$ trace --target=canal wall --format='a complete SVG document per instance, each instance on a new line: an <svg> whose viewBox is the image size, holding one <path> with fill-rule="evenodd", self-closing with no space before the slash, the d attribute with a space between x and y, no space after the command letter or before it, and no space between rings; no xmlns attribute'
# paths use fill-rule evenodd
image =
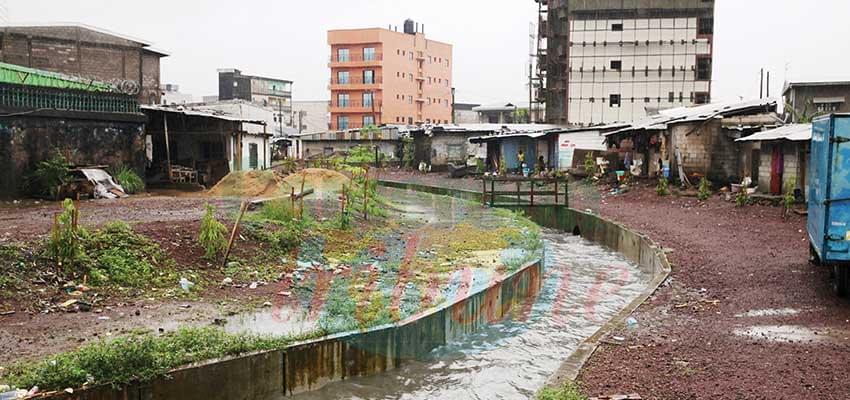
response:
<svg viewBox="0 0 850 400"><path fill-rule="evenodd" d="M272 400L319 389L330 383L351 378L375 375L397 368L406 361L420 359L435 349L476 331L489 324L501 321L511 313L525 311L516 308L539 294L542 286L543 268L541 261L535 261L506 276L495 277L486 288L444 306L421 313L406 320L364 331L339 334L293 345L281 350L253 354L222 360L216 360L175 370L166 377L143 384L136 384L118 389L107 386L101 386L43 396L53 399L108 400L135 400L168 399L203 400L233 399Z"/></svg>

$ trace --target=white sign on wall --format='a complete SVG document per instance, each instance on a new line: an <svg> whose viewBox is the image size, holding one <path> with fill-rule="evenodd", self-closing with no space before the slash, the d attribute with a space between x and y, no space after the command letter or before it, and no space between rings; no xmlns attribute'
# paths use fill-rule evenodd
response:
<svg viewBox="0 0 850 400"><path fill-rule="evenodd" d="M573 141L571 141L568 135L561 134L563 135L559 135L558 158L558 168L564 170L569 169L573 166L574 156L577 144Z"/></svg>

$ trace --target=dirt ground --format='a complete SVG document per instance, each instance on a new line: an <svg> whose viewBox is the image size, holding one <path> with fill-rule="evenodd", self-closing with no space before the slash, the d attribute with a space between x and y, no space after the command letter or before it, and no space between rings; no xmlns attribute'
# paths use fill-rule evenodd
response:
<svg viewBox="0 0 850 400"><path fill-rule="evenodd" d="M603 215L649 236L668 250L673 269L671 277L656 294L633 315L638 324L612 334L597 351L579 377L581 387L590 395L639 393L645 399L843 399L850 397L850 302L832 295L828 270L807 264L808 248L804 216L795 215L783 220L781 208L758 206L739 208L716 197L704 203L685 197L657 197L652 185L643 185L621 195L611 196L605 191L591 201L576 201L573 207L596 209ZM450 180L439 174L387 173L388 179L474 190L479 190L481 182L468 179Z"/></svg>
<svg viewBox="0 0 850 400"><path fill-rule="evenodd" d="M10 362L36 358L76 347L83 343L140 329L169 330L184 326L206 326L227 315L261 306L266 301L273 301L283 282L272 282L250 290L244 282L235 282L233 286L221 287L217 283L223 280L224 274L219 265L212 265L202 259L203 251L197 243L198 229L206 202L215 205L223 221L227 221L239 207L239 199L212 199L200 194L166 195L156 193L117 200L81 201L79 205L81 224L90 228L118 219L130 223L136 232L146 235L161 246L187 272L195 272L212 282L203 291L201 297L171 298L156 292L133 292L122 295L108 295L95 304L91 312L68 313L55 310L54 306L70 298L53 284L33 281L26 291L0 297L0 365ZM60 209L60 203L26 200L19 202L0 202L0 244L32 244L48 236L53 217ZM250 259L255 252L262 251L257 244L237 239L232 258Z"/></svg>

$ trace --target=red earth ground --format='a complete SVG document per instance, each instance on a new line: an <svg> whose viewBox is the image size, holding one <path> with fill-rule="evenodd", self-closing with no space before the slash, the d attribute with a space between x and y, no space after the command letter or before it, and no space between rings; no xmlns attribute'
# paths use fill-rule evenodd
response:
<svg viewBox="0 0 850 400"><path fill-rule="evenodd" d="M760 206L738 207L717 197L703 203L692 197L657 197L651 184L637 186L627 193L572 200L574 206L595 211L651 238L668 250L673 271L669 279L634 315L638 326L615 331L596 352L579 376L580 387L591 396L636 393L648 399L850 399L850 302L832 295L828 270L809 265L805 217L795 214L785 219L781 208ZM447 180L443 175L398 173L386 173L388 179L480 191L481 182L470 179Z"/></svg>
<svg viewBox="0 0 850 400"><path fill-rule="evenodd" d="M652 238L668 250L673 269L670 279L633 315L638 325L616 333L596 352L578 379L588 395L638 393L646 399L850 399L850 302L832 295L828 271L808 265L805 217L794 215L785 220L779 208L756 206L739 208L716 197L704 203L685 197L658 197L651 186L640 186L625 194L593 196L574 200L575 204L598 212ZM217 306L221 300L237 302L245 298L264 299L279 290L270 285L253 293L244 288L213 288L205 301L116 300L101 314L39 314L7 298L0 303L18 312L0 318L0 363L52 353L104 335L174 321L207 324L222 311ZM200 250L191 246L206 198L140 197L125 201L82 203L83 224L98 224L117 219L135 222L136 229L152 236L171 253L196 261ZM0 243L34 239L47 234L56 204L0 205ZM448 180L437 174L426 175L385 172L381 178L479 190L481 183L472 179ZM232 210L238 205L226 203L219 208Z"/></svg>
<svg viewBox="0 0 850 400"><path fill-rule="evenodd" d="M181 277L193 272L208 282L199 295L188 297L165 295L163 290L151 291L138 290L127 293L104 293L95 288L86 294L89 301L93 292L100 295L91 312L67 313L57 309L57 305L72 298L58 286L62 284L34 275L23 290L13 293L0 292L0 364L37 358L75 348L83 343L136 330L174 329L183 326L206 326L227 315L258 307L267 301L275 301L277 293L285 289L286 281L273 282L250 289L247 281L225 287L218 284L226 277L220 265L203 259L203 249L196 243L199 226L206 202L216 205L222 221L230 225L228 220L239 207L239 200L211 199L196 194L179 196L141 195L119 200L82 201L78 204L81 224L89 228L100 226L108 222L120 220L131 224L136 232L143 234L158 244L177 263ZM61 209L58 202L21 201L0 203L0 245L13 244L32 247L49 235L53 217ZM263 244L246 240L239 236L236 241L231 259L249 260L263 251ZM176 279L172 287L179 287Z"/></svg>

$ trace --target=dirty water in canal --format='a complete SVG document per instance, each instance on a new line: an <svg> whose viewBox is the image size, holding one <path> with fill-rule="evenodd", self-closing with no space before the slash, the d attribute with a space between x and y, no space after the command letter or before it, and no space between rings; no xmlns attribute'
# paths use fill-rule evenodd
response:
<svg viewBox="0 0 850 400"><path fill-rule="evenodd" d="M441 398L488 399L530 399L544 386L545 382L576 349L578 345L635 298L647 287L650 277L616 253L577 237L543 229L545 271L541 293L530 305L516 305L514 309L529 310L492 324L482 330L435 350L419 360L405 360L401 368L377 376L353 379L330 384L322 389L293 397L297 399L426 399ZM495 214L476 204L424 193L383 188L381 193L391 200L393 207L408 219L418 220L421 226L448 224L472 218L485 225ZM232 332L289 333L310 328L310 318L307 312L284 308L273 311L233 317L225 327ZM493 277L486 274L473 274L469 294L485 287ZM450 299L458 284L454 276L443 289L444 298Z"/></svg>

